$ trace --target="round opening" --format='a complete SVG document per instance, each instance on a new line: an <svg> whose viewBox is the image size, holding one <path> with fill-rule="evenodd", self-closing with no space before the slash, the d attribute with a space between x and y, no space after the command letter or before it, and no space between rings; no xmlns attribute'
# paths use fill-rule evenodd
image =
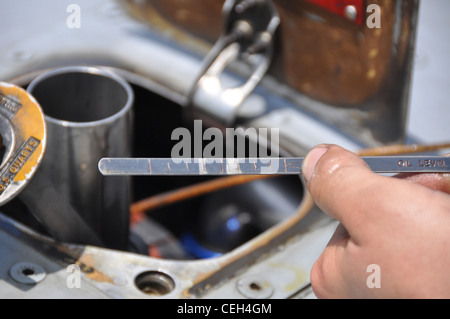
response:
<svg viewBox="0 0 450 319"><path fill-rule="evenodd" d="M260 285L258 283L252 282L249 286L251 290L255 290L258 291L262 289Z"/></svg>
<svg viewBox="0 0 450 319"><path fill-rule="evenodd" d="M172 292L175 287L175 283L173 279L168 275L164 273L156 271L148 271L143 273L142 273L136 277L135 282L137 288L146 294L156 296L162 296Z"/></svg>
<svg viewBox="0 0 450 319"><path fill-rule="evenodd" d="M30 276L34 274L35 273L33 269L29 268L26 268L22 270L22 274L26 276Z"/></svg>
<svg viewBox="0 0 450 319"><path fill-rule="evenodd" d="M87 122L96 122L113 116L131 104L131 96L129 84L112 74L97 69L89 68L69 68L51 71L38 77L30 83L28 90L39 102L46 116L58 120L78 123Z"/></svg>

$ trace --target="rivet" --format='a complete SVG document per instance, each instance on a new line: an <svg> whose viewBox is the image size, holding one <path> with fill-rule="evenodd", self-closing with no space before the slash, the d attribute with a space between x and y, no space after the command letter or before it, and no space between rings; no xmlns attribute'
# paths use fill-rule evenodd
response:
<svg viewBox="0 0 450 319"><path fill-rule="evenodd" d="M352 21L355 21L357 17L358 13L358 12L355 6L351 5L349 5L345 7L345 14L346 18Z"/></svg>

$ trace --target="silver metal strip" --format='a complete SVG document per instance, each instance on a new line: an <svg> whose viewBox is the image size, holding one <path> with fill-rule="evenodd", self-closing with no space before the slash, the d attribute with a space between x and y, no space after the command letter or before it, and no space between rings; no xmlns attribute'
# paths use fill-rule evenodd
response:
<svg viewBox="0 0 450 319"><path fill-rule="evenodd" d="M105 158L100 161L98 166L101 173L106 176L190 176L196 176L200 175L207 176L246 175L294 175L301 174L301 169L304 159L300 157L288 157L284 158ZM450 172L450 157L434 156L376 156L372 157L361 157L374 173L399 173L403 172L414 173L431 173Z"/></svg>

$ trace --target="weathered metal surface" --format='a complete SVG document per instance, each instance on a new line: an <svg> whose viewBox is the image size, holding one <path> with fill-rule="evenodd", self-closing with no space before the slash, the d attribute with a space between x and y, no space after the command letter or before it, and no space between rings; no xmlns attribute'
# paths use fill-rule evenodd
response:
<svg viewBox="0 0 450 319"><path fill-rule="evenodd" d="M274 3L279 13L281 22L280 30L277 35L277 45L273 64L269 73L278 81L294 90L290 94L299 107L307 110L336 125L345 131L355 133L368 126L375 139L382 143L401 142L404 138L405 124L410 82L409 83L415 40L415 35L418 1L386 1L374 0L366 1L366 8L373 3L381 8L382 28L368 28L365 23L358 25L321 7L307 1L274 0ZM223 1L208 0L200 2L193 0L180 1L151 0L138 2L126 1L129 12L153 27L162 31L174 30L174 34L184 34L183 38L175 35L174 40L192 49L204 50L195 44L199 39L209 44L220 36L221 9ZM335 108L345 110L346 118L336 119ZM319 103L296 98L297 93ZM364 12L364 21L369 16L370 12ZM353 120L357 120L355 124L349 125ZM348 128L353 125L360 128Z"/></svg>
<svg viewBox="0 0 450 319"><path fill-rule="evenodd" d="M409 54L406 50L410 45L409 41L414 30L414 12L418 3L409 1L402 1L399 13L395 1L368 1L366 5L375 4L380 5L383 18L383 28L358 27L339 17L331 14L325 10L306 1L293 1L275 0L274 4L279 12L282 25L275 62L272 72L293 88L311 97L334 105L354 107L371 97L379 90L382 82L386 80L392 57L392 46L398 47L400 51L394 62L403 62ZM182 1L149 0L141 2L128 1L131 12L153 26L153 16L158 13L170 23L172 28L178 28L184 32L188 32L207 41L215 41L221 34L221 9L224 1L209 0L200 2L194 0ZM401 39L394 39L394 32L401 32ZM170 28L170 25L161 25L162 28Z"/></svg>
<svg viewBox="0 0 450 319"><path fill-rule="evenodd" d="M333 222L321 219L317 211L300 227L298 221L303 219L311 208L311 201L307 199L303 203L295 217L252 240L235 250L220 257L209 260L185 261L176 261L157 259L134 254L95 247L60 244L27 228L0 214L0 231L2 259L0 268L0 295L5 298L143 298L215 298L223 291L231 298L249 298L246 294L235 290L236 281L240 281L241 291L249 291L242 284L254 284L253 274L264 276L273 283L270 298L288 298L309 284L308 272L321 248L325 245L335 226ZM45 271L45 277L33 284L21 284L9 276L10 268L20 262L37 265ZM169 290L154 289L152 280L137 284L137 277L148 272L152 272L171 279L174 283ZM75 276L79 276L78 283L74 280ZM236 278L236 270L241 274ZM286 273L289 268L292 273Z"/></svg>

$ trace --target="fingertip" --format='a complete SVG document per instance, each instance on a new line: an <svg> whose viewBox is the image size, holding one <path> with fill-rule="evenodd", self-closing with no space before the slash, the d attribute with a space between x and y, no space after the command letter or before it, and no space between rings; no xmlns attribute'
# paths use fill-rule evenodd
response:
<svg viewBox="0 0 450 319"><path fill-rule="evenodd" d="M360 194L363 185L367 185L368 181L372 182L373 174L370 170L365 162L356 154L336 145L320 145L315 148L306 156L303 168L307 187L315 203L326 213L331 217L336 219L342 222L347 210L352 211L352 206L360 204Z"/></svg>
<svg viewBox="0 0 450 319"><path fill-rule="evenodd" d="M330 176L339 170L344 169L348 173L347 169L350 168L356 171L362 169L365 171L370 171L370 169L366 163L356 154L348 150L337 145L327 144L321 144L312 149L306 156L302 167L302 171L306 180L310 184L314 178L314 180L319 179L319 180L324 179L332 183Z"/></svg>
<svg viewBox="0 0 450 319"><path fill-rule="evenodd" d="M328 150L328 145L323 144L317 146L310 151L305 158L305 159L302 166L302 170L304 177L305 178L307 182L311 180L314 174L315 168L317 163Z"/></svg>

